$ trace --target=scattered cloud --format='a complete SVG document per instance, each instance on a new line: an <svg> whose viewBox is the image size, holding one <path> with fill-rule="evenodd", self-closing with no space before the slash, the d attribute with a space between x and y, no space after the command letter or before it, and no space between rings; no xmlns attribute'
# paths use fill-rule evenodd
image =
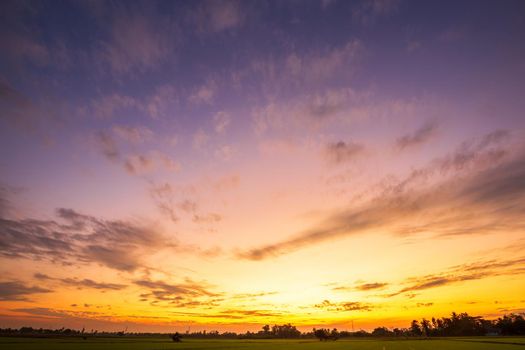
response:
<svg viewBox="0 0 525 350"><path fill-rule="evenodd" d="M51 131L49 126L58 127L61 121L59 116L61 109L65 107L61 103L56 103L53 98L43 91L38 99L30 98L28 94L20 90L13 85L4 77L0 74L0 108L2 112L0 115L0 120L5 120L12 126L29 134L42 136L49 144Z"/></svg>
<svg viewBox="0 0 525 350"><path fill-rule="evenodd" d="M339 164L348 162L353 160L364 152L365 148L363 145L355 142L348 142L340 141L335 143L330 143L326 146L325 150L325 154L328 161L334 164Z"/></svg>
<svg viewBox="0 0 525 350"><path fill-rule="evenodd" d="M163 215L170 219L173 223L177 223L180 220L176 212L175 195L175 189L168 183L164 183L160 185L153 185L150 190L150 195L155 202L157 207L161 213Z"/></svg>
<svg viewBox="0 0 525 350"><path fill-rule="evenodd" d="M104 156L109 160L114 162L119 160L120 156L120 153L116 143L112 135L105 131L100 131L95 134L95 141L99 149Z"/></svg>
<svg viewBox="0 0 525 350"><path fill-rule="evenodd" d="M161 213L175 223L179 222L183 218L185 217L193 223L205 225L214 225L222 220L222 215L212 212L207 213L202 211L194 197L195 194L192 188L174 187L168 183L164 183L159 185L152 185L150 189L150 194Z"/></svg>
<svg viewBox="0 0 525 350"><path fill-rule="evenodd" d="M210 32L215 33L227 30L235 29L243 24L245 17L244 13L241 7L241 1L222 0L214 1L210 0L208 1L204 1L197 9L193 16L193 18L199 32Z"/></svg>
<svg viewBox="0 0 525 350"><path fill-rule="evenodd" d="M206 145L209 139L209 138L208 134L201 129L199 129L193 136L193 147L196 149L200 149Z"/></svg>
<svg viewBox="0 0 525 350"><path fill-rule="evenodd" d="M369 304L365 304L360 302L343 302L333 303L328 300L324 300L322 303L314 305L314 307L328 311L371 311L373 307Z"/></svg>
<svg viewBox="0 0 525 350"><path fill-rule="evenodd" d="M430 307L434 305L434 303L432 302L429 302L425 303L417 303L416 306L419 307Z"/></svg>
<svg viewBox="0 0 525 350"><path fill-rule="evenodd" d="M180 165L175 161L169 157L169 156L157 151L155 151L148 154L133 154L126 157L124 161L124 167L128 173L135 175L141 175L150 173L155 171L162 170L172 171L176 172L180 169Z"/></svg>
<svg viewBox="0 0 525 350"><path fill-rule="evenodd" d="M190 102L197 105L202 104L211 104L213 101L217 92L217 83L213 80L208 80L207 82L196 89L189 97Z"/></svg>
<svg viewBox="0 0 525 350"><path fill-rule="evenodd" d="M135 108L139 108L141 103L134 98L130 96L124 95L117 93L108 94L101 97L95 98L91 100L90 106L90 110L93 115L98 118L107 119L111 119L119 117Z"/></svg>
<svg viewBox="0 0 525 350"><path fill-rule="evenodd" d="M176 21L171 20L168 15L159 16L154 5L146 3L135 4L129 6L125 5L119 6L111 14L111 24L107 39L100 41L96 57L102 63L110 68L111 72L117 75L132 74L136 71L143 72L154 70L175 52L179 36Z"/></svg>
<svg viewBox="0 0 525 350"><path fill-rule="evenodd" d="M123 125L115 125L112 129L116 136L123 140L128 142L137 144L142 143L151 139L154 134L152 130L144 126L135 126L135 127Z"/></svg>
<svg viewBox="0 0 525 350"><path fill-rule="evenodd" d="M121 164L126 171L132 175L142 175L162 170L172 172L180 171L180 164L167 155L159 151L154 150L144 154L133 154L123 155L118 146L114 136L109 132L102 130L94 134L94 138L95 144L99 151L109 160L117 164ZM152 136L152 132L146 128L118 127L114 127L113 132L120 137L118 138L125 139L130 142L142 142Z"/></svg>
<svg viewBox="0 0 525 350"><path fill-rule="evenodd" d="M378 18L390 16L398 10L400 2L399 0L366 0L356 4L352 14L352 19L358 23L366 26L374 24Z"/></svg>
<svg viewBox="0 0 525 350"><path fill-rule="evenodd" d="M235 149L230 145L225 145L221 146L215 150L215 156L220 159L226 161L228 161L232 159L232 158L235 154Z"/></svg>
<svg viewBox="0 0 525 350"><path fill-rule="evenodd" d="M253 129L257 135L261 135L268 131L280 131L288 129L292 130L300 128L317 132L319 128L331 122L335 122L345 120L353 116L350 111L354 110L362 97L357 94L351 89L344 88L340 89L331 89L321 93L303 94L295 98L290 99L285 103L279 103L272 99L266 105L253 107L251 115L252 117Z"/></svg>
<svg viewBox="0 0 525 350"><path fill-rule="evenodd" d="M218 112L214 115L213 119L215 130L218 134L224 133L231 122L231 117L227 112L221 111L219 112Z"/></svg>

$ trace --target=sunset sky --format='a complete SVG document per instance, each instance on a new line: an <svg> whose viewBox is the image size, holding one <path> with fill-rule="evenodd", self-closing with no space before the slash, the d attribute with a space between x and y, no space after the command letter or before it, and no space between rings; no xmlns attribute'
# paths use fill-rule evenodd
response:
<svg viewBox="0 0 525 350"><path fill-rule="evenodd" d="M264 324L291 323L306 331L320 324L341 329L407 326L413 318L445 316L454 311L494 318L506 313L525 311L525 1L336 1L0 1L0 327L67 327L118 331L257 330Z"/></svg>

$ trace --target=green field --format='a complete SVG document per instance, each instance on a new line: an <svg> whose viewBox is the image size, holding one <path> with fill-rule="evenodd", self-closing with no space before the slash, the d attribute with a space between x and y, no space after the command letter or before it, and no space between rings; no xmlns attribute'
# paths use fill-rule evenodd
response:
<svg viewBox="0 0 525 350"><path fill-rule="evenodd" d="M109 338L100 337L84 340L80 338L54 338L50 339L34 338L0 338L0 349L44 350L64 350L68 349L83 350L122 350L127 349L132 350L193 349L213 349L218 350L227 349L290 350L319 350L323 349L330 350L346 349L367 350L418 350L445 349L472 350L476 349L485 350L516 350L525 349L525 338L514 337L510 338L489 338L485 337L473 338L457 338L422 340L383 340L377 339L349 340L345 339L334 342L321 342L314 340L207 340L185 339L180 343L175 343L167 338L141 338L137 337Z"/></svg>

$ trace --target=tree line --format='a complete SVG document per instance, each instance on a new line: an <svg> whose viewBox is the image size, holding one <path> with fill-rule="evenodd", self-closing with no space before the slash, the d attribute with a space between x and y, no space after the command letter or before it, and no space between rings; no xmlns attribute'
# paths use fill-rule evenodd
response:
<svg viewBox="0 0 525 350"><path fill-rule="evenodd" d="M458 313L453 312L450 317L435 318L418 320L413 320L408 328L396 328L378 327L369 332L363 330L355 331L340 331L336 329L320 328L307 332L301 332L294 325L288 324L270 326L265 324L260 331L243 333L210 331L187 332L182 334L175 333L176 337L170 336L175 340L179 341L183 338L215 338L238 339L304 338L317 338L322 341L336 340L340 338L351 337L437 337L460 336L507 335L525 335L525 314L509 314L494 320L487 320L479 316L471 316L466 313ZM26 327L16 328L0 328L0 336L80 336L84 338L92 336L165 336L165 333L139 333L122 331L118 332L101 332L94 330L89 332L67 328L55 329L49 329Z"/></svg>

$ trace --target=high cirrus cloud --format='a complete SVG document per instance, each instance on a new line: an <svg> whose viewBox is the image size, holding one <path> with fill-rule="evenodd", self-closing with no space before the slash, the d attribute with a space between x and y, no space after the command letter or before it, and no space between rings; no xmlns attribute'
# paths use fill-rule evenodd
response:
<svg viewBox="0 0 525 350"><path fill-rule="evenodd" d="M364 205L335 213L310 229L282 241L255 248L239 253L239 257L252 260L260 260L281 255L306 246L317 244L324 241L365 232L370 229L404 235L422 232L432 232L439 235L476 234L500 232L525 228L525 151L522 146L512 152L500 143L509 136L507 131L496 131L474 141L462 144L453 154L434 160L429 166L414 171L405 179L386 189L376 198ZM410 219L415 216L424 219L425 225L419 226L412 224Z"/></svg>

